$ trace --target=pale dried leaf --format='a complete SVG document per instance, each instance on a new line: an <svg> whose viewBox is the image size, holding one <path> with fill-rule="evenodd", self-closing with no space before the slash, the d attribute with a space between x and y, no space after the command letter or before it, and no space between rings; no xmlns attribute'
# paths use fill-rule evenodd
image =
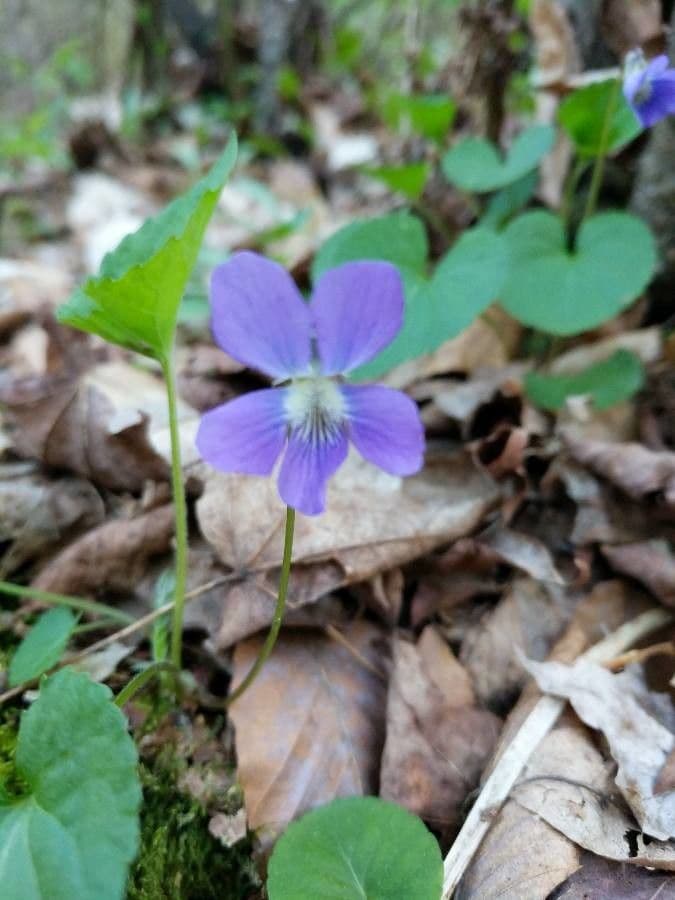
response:
<svg viewBox="0 0 675 900"><path fill-rule="evenodd" d="M327 512L319 517L298 517L294 549L294 562L334 561L341 569L344 583L361 581L423 555L436 547L471 531L497 500L497 489L489 477L478 471L464 454L430 460L419 475L404 479L386 474L352 454L329 485ZM205 469L205 490L197 505L197 515L202 532L222 561L236 570L275 567L280 564L283 544L284 509L272 479L220 474Z"/></svg>
<svg viewBox="0 0 675 900"><path fill-rule="evenodd" d="M552 644L567 623L572 613L574 600L554 585L544 585L530 578L522 577L515 580L499 603L467 631L461 647L460 660L470 673L480 700L492 708L500 707L512 699L525 682L527 675L520 659L521 652L531 658L544 659Z"/></svg>
<svg viewBox="0 0 675 900"><path fill-rule="evenodd" d="M628 331L602 339L591 344L584 344L560 355L551 363L550 372L556 374L573 374L604 360L620 349L627 350L637 355L644 364L649 364L658 360L661 356L663 344L661 330L657 327Z"/></svg>
<svg viewBox="0 0 675 900"><path fill-rule="evenodd" d="M395 640L393 647L393 664L387 706L387 735L383 753L380 792L382 797L402 805L443 830L458 826L462 803L475 785L499 733L500 721L496 716L475 706L470 679L444 642L430 626L423 633L417 646L402 640Z"/></svg>
<svg viewBox="0 0 675 900"><path fill-rule="evenodd" d="M602 546L602 552L614 570L634 578L644 584L660 601L669 606L675 606L675 555L670 544L664 540L652 540L614 546Z"/></svg>
<svg viewBox="0 0 675 900"><path fill-rule="evenodd" d="M581 858L582 866L556 891L556 900L673 900L675 896L675 882L672 877L662 872L651 871L633 866L629 867L599 857L589 853L584 853Z"/></svg>
<svg viewBox="0 0 675 900"><path fill-rule="evenodd" d="M602 5L601 24L603 38L616 55L621 59L632 49L643 46L663 34L662 9L661 0L604 0Z"/></svg>
<svg viewBox="0 0 675 900"><path fill-rule="evenodd" d="M230 715L235 725L239 780L243 788L249 824L252 829L266 828L276 832L302 812L340 796L375 793L384 728L385 682L360 662L345 647L320 634L282 634L269 660L242 700L232 705ZM374 626L360 622L343 631L346 639L372 666L381 667L385 657L385 634ZM247 674L261 647L262 639L251 639L237 646L234 657L234 686Z"/></svg>
<svg viewBox="0 0 675 900"><path fill-rule="evenodd" d="M578 660L572 667L557 662L539 663L529 662L528 667L542 690L568 699L581 719L590 727L601 730L608 742L612 754L618 765L616 783L633 812L643 831L649 835L664 841L675 836L675 791L655 796L654 785L668 757L675 747L675 736L648 713L629 691L622 676L612 674L605 669L592 663Z"/></svg>
<svg viewBox="0 0 675 900"><path fill-rule="evenodd" d="M501 560L510 564L536 580L563 585L565 580L556 567L550 552L544 543L529 535L498 525L493 526L480 536L480 543L492 550Z"/></svg>
<svg viewBox="0 0 675 900"><path fill-rule="evenodd" d="M566 446L576 461L590 468L610 481L635 500L641 500L653 494L663 494L666 502L669 506L675 506L675 453L670 451L655 452L637 443L614 443L600 440L582 439L566 431L564 438Z"/></svg>
<svg viewBox="0 0 675 900"><path fill-rule="evenodd" d="M233 815L228 815L224 813L218 813L211 818L208 825L209 833L221 843L224 847L229 848L245 838L247 834L247 821L246 812L243 808Z"/></svg>
<svg viewBox="0 0 675 900"><path fill-rule="evenodd" d="M53 592L74 595L92 595L104 589L123 592L132 591L143 575L150 559L169 550L174 530L173 506L167 504L130 520L119 518L104 523L69 545L45 566L31 585L36 588Z"/></svg>

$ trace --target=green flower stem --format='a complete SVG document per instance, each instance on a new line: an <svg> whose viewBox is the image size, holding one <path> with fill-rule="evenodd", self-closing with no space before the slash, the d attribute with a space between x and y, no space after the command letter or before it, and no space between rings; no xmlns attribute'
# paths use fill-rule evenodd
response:
<svg viewBox="0 0 675 900"><path fill-rule="evenodd" d="M165 672L169 672L177 677L177 671L171 662L164 661L160 661L152 663L132 678L119 692L116 696L114 701L117 706L121 708L130 700L149 682L155 677L160 675Z"/></svg>
<svg viewBox="0 0 675 900"><path fill-rule="evenodd" d="M291 564L295 519L295 510L287 506L283 556L279 585L278 597L271 626L259 655L245 678L228 697L225 703L229 706L243 694L253 682L269 657L274 647L280 630L286 603Z"/></svg>
<svg viewBox="0 0 675 900"><path fill-rule="evenodd" d="M0 593L20 598L25 596L44 604L65 606L77 610L106 618L121 624L128 625L135 621L131 616L113 607L87 599L68 596L41 590L4 581L0 581Z"/></svg>
<svg viewBox="0 0 675 900"><path fill-rule="evenodd" d="M603 179L613 116L616 110L620 95L621 81L617 79L607 104L601 137L599 151L595 161L583 220L590 218L595 212Z"/></svg>
<svg viewBox="0 0 675 900"><path fill-rule="evenodd" d="M180 670L182 653L182 635L187 571L188 537L187 508L182 473L175 370L172 353L167 359L161 361L166 384L170 431L171 453L171 473L175 523L175 580L173 622L171 641L171 660L176 669Z"/></svg>

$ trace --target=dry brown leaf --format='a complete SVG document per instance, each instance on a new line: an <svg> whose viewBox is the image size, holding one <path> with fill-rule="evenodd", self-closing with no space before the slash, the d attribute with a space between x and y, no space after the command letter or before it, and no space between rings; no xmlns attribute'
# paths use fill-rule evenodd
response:
<svg viewBox="0 0 675 900"><path fill-rule="evenodd" d="M480 407L491 400L498 390L509 396L522 394L522 379L529 368L528 364L517 363L505 367L484 369L478 369L469 380L443 389L433 394L433 403L450 417L464 424L468 424Z"/></svg>
<svg viewBox="0 0 675 900"><path fill-rule="evenodd" d="M293 557L296 563L333 561L342 569L343 583L362 581L416 558L472 530L497 500L497 489L489 477L476 469L465 454L430 459L421 474L405 479L388 475L352 454L329 485L327 512L319 517L298 517ZM220 474L205 469L205 490L197 505L197 515L202 532L223 562L238 571L254 568L272 568L280 565L283 545L284 509L272 479Z"/></svg>
<svg viewBox="0 0 675 900"><path fill-rule="evenodd" d="M56 376L18 381L7 387L3 397L15 425L14 446L20 455L38 459L47 465L69 469L113 490L139 491L146 480L162 480L168 477L167 457L168 429L165 397L161 382L148 373L121 361L96 366L80 377ZM194 457L195 452L189 439L190 428L196 424L197 416L182 403L179 414L185 431L185 441Z"/></svg>
<svg viewBox="0 0 675 900"><path fill-rule="evenodd" d="M379 762L384 733L385 681L355 658L347 648L323 635L283 633L269 659L243 700L233 704L230 714L235 726L239 781L243 787L250 828L277 831L302 812L340 796L375 793L377 786ZM359 621L344 631L345 640L374 667L382 668L387 655L384 632L372 625ZM261 647L262 639L251 639L237 646L234 657L234 687L247 674Z"/></svg>
<svg viewBox="0 0 675 900"><path fill-rule="evenodd" d="M521 327L517 322L495 307L489 314L495 318L489 325L482 317L477 319L457 337L445 342L433 353L418 357L395 368L382 379L383 383L399 388L407 387L413 383L436 375L451 372L463 372L470 373L480 368L487 367L499 368L507 364L515 350L520 337Z"/></svg>
<svg viewBox="0 0 675 900"><path fill-rule="evenodd" d="M143 575L151 557L168 552L174 530L173 507L166 504L131 520L115 519L101 525L71 544L47 564L32 583L33 588L71 595L92 595L104 589L123 592L132 591Z"/></svg>
<svg viewBox="0 0 675 900"><path fill-rule="evenodd" d="M666 605L675 607L675 555L670 544L664 540L653 540L615 546L602 546L602 552L614 570L634 578L642 583L659 599Z"/></svg>
<svg viewBox="0 0 675 900"><path fill-rule="evenodd" d="M661 331L658 327L654 327L632 331L627 331L595 342L591 344L584 344L560 355L551 363L550 372L556 374L573 374L606 359L619 349L627 350L638 356L645 365L656 362L661 356L663 343Z"/></svg>
<svg viewBox="0 0 675 900"><path fill-rule="evenodd" d="M33 261L23 261L11 259L0 259L0 336L4 337L26 321L43 306L51 307L68 298L74 286L72 277L66 273L65 267L49 266Z"/></svg>
<svg viewBox="0 0 675 900"><path fill-rule="evenodd" d="M556 900L673 900L675 896L675 884L672 877L662 872L651 871L633 866L629 867L599 857L589 853L583 853L581 857L581 867L560 886L555 894Z"/></svg>
<svg viewBox="0 0 675 900"><path fill-rule="evenodd" d="M387 705L387 729L382 761L380 793L382 797L402 805L443 831L457 827L459 822L462 804L477 782L483 767L494 746L501 724L497 716L476 707L470 679L445 642L432 628L428 627L421 635L417 646L400 639L394 641L392 670Z"/></svg>
<svg viewBox="0 0 675 900"><path fill-rule="evenodd" d="M557 0L534 0L530 12L530 26L535 40L537 63L537 84L541 86L552 86L565 81L570 74L579 71L581 64L573 29L563 5Z"/></svg>
<svg viewBox="0 0 675 900"><path fill-rule="evenodd" d="M565 580L556 567L550 552L544 543L533 537L496 524L483 533L479 539L480 543L492 550L501 560L508 563L536 580L563 585Z"/></svg>
<svg viewBox="0 0 675 900"><path fill-rule="evenodd" d="M644 832L660 840L666 841L675 835L675 791L654 795L654 786L665 763L675 748L675 735L649 714L630 692L629 683L622 674L614 675L598 665L584 661L578 661L572 667L556 662L537 663L528 661L527 666L542 690L569 700L577 714L590 727L602 731L609 744L610 751L618 765L616 783Z"/></svg>
<svg viewBox="0 0 675 900"><path fill-rule="evenodd" d="M641 500L653 494L663 494L666 503L670 506L675 506L675 453L670 451L654 452L637 443L614 443L600 440L582 439L567 432L563 436L566 445L573 458L609 480L633 499Z"/></svg>
<svg viewBox="0 0 675 900"><path fill-rule="evenodd" d="M32 558L39 555L49 547L73 535L75 531L92 527L100 522L104 515L103 501L96 490L89 482L75 478L61 478L57 481L52 482L30 471L25 472L26 464L0 466L0 541L13 544L4 553L1 567L5 574L10 573Z"/></svg>
<svg viewBox="0 0 675 900"><path fill-rule="evenodd" d="M604 0L602 5L601 20L602 35L607 44L619 58L623 58L629 51L656 39L663 33L662 10L661 0Z"/></svg>
<svg viewBox="0 0 675 900"><path fill-rule="evenodd" d="M522 577L515 580L499 603L478 622L467 630L460 652L460 661L470 673L480 700L492 708L499 708L510 701L523 685L527 676L519 657L520 652L531 658L544 659L554 641L567 623L572 613L574 601L555 585L544 585L531 578Z"/></svg>

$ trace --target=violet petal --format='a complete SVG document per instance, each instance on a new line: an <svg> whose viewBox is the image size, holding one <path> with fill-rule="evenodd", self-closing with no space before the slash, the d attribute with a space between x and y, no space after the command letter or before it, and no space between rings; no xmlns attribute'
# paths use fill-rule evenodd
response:
<svg viewBox="0 0 675 900"><path fill-rule="evenodd" d="M363 457L389 473L401 476L414 474L422 468L424 449L424 431L416 404L406 395L400 391L377 385L361 386L343 386L341 389L345 398L350 425L349 435L356 448Z"/></svg>
<svg viewBox="0 0 675 900"><path fill-rule="evenodd" d="M285 389L271 388L251 392L209 411L202 417L196 439L196 444L202 458L220 471L269 476L283 448L286 438L286 425L284 407Z"/></svg>
<svg viewBox="0 0 675 900"><path fill-rule="evenodd" d="M314 321L322 373L328 375L347 372L368 361L391 342L402 326L404 306L403 284L399 272L392 264L382 261L358 261L345 264L325 272L318 281L310 305Z"/></svg>
<svg viewBox="0 0 675 900"><path fill-rule="evenodd" d="M279 474L278 485L280 496L286 504L307 515L312 516L324 512L326 505L326 492L327 482L345 460L348 450L348 442L346 436L342 431L333 441L322 441L314 442L303 439L299 432L295 431L291 434Z"/></svg>
<svg viewBox="0 0 675 900"><path fill-rule="evenodd" d="M222 349L235 359L274 378L283 379L298 374L304 374L309 370L311 354L311 314L291 277L282 266L257 254L246 251L235 254L226 262L214 270L211 281L212 326L215 339Z"/></svg>

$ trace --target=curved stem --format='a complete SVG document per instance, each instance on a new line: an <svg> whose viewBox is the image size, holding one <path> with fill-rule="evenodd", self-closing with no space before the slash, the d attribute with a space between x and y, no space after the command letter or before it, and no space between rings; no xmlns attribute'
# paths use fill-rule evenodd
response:
<svg viewBox="0 0 675 900"><path fill-rule="evenodd" d="M166 383L170 431L171 453L171 475L175 522L175 584L172 634L171 639L171 662L180 671L182 650L182 633L187 572L188 533L187 510L182 474L179 428L177 408L177 391L172 353L169 358L161 362Z"/></svg>
<svg viewBox="0 0 675 900"><path fill-rule="evenodd" d="M614 88L609 98L605 114L599 149L595 162L585 210L583 217L583 222L595 213L599 195L603 180L612 121L620 95L621 82L618 78L614 83Z"/></svg>
<svg viewBox="0 0 675 900"><path fill-rule="evenodd" d="M173 664L165 661L161 661L152 663L146 668L131 679L119 692L116 696L114 701L117 706L121 708L130 700L150 681L156 676L160 676L164 672L169 672L177 677L177 672Z"/></svg>
<svg viewBox="0 0 675 900"><path fill-rule="evenodd" d="M17 585L10 582L0 581L0 593L20 598L25 596L42 603L50 605L58 605L68 607L80 611L103 617L121 624L130 624L135 621L133 617L115 608L105 604L83 598L79 598L46 591L27 586Z"/></svg>
<svg viewBox="0 0 675 900"><path fill-rule="evenodd" d="M271 626L259 655L245 678L226 700L228 706L240 697L245 692L255 679L273 650L279 633L285 608L290 572L293 542L295 518L295 510L287 506L283 556L279 585L278 597Z"/></svg>

